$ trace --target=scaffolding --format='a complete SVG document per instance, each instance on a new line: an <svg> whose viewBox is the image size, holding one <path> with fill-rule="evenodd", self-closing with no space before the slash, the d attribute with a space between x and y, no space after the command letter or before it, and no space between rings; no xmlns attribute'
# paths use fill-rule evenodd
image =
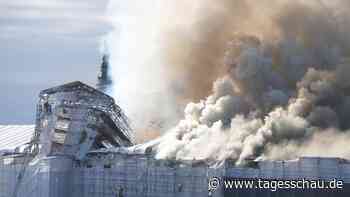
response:
<svg viewBox="0 0 350 197"><path fill-rule="evenodd" d="M219 168L211 168L206 165L195 165L181 164L169 165L169 161L159 161L150 156L138 154L139 155L119 154L115 155L109 153L106 158L100 155L95 157L91 157L83 163L74 161L68 157L56 157L42 158L35 163L27 167L24 175L16 197L77 197L79 196L88 197L197 197L208 196L208 179L212 177L233 177L239 179L255 179L259 178L276 180L285 179L303 179L301 178L327 180L334 179L343 180L346 187L350 180L350 163L345 160L333 158L303 158L293 161L280 162L274 161L264 161L259 163L257 168L248 168L225 165ZM6 164L3 162L0 166L0 197L10 197L16 186L17 177L23 167L19 164ZM213 197L218 197L225 196L223 192L219 190L213 193ZM290 196L299 196L292 192ZM244 194L240 193L235 196L241 196ZM99 159L99 163L95 160Z"/></svg>

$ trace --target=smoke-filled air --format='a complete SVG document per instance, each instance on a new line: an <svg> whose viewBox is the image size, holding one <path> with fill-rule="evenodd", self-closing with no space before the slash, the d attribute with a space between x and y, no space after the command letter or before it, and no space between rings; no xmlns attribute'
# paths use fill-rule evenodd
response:
<svg viewBox="0 0 350 197"><path fill-rule="evenodd" d="M237 165L241 165L252 159L291 159L301 156L336 156L350 158L350 79L350 1L346 0L327 1L323 0L182 0L118 1L110 1L109 14L115 30L108 36L107 40L114 81L113 95L129 116L140 142L158 137L158 143L154 148L158 159L198 160L221 161L227 159L233 160Z"/></svg>

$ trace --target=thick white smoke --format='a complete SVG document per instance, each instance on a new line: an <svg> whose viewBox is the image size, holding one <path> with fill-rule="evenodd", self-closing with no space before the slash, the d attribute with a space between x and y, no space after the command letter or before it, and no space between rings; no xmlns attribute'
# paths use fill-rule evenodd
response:
<svg viewBox="0 0 350 197"><path fill-rule="evenodd" d="M170 79L172 74L170 68L161 56L163 50L163 43L166 38L166 32L170 31L169 27L174 28L177 26L185 27L191 24L191 21L180 16L186 14L187 17L195 12L195 4L185 1L159 0L142 1L130 0L126 1L120 0L111 0L109 4L108 13L110 20L115 29L106 38L107 51L110 53L110 63L112 67L111 73L114 83L112 89L112 94L130 118L135 129L139 136L148 134L144 132L155 132L162 131L174 124L178 117L177 87L174 86L174 80ZM181 6L186 6L186 13L181 14Z"/></svg>
<svg viewBox="0 0 350 197"><path fill-rule="evenodd" d="M156 0L152 1L112 1L110 7L112 21L116 29L110 36L108 42L114 79L114 95L131 118L138 132L145 130L150 122L165 123L165 129L179 118L178 109L191 98L195 101L186 105L184 117L179 123L162 137L156 147L157 157L163 159L208 159L214 161L232 159L238 164L244 164L247 160L260 158L269 159L285 159L305 155L325 155L320 152L324 146L331 147L325 156L349 156L350 150L336 151L350 136L347 132L350 128L347 118L350 114L350 84L347 79L350 65L346 58L350 53L350 42L347 35L350 29L349 4L347 0L338 0L328 4L318 0L302 1L268 0L224 0L220 1L204 0L185 1ZM329 136L333 136L337 141L330 145ZM152 129L161 130L159 125ZM208 88L214 83L212 91Z"/></svg>
<svg viewBox="0 0 350 197"><path fill-rule="evenodd" d="M108 36L106 41L110 55L111 73L114 83L112 89L112 94L131 119L133 125L137 130L141 128L141 125L147 125L150 121L159 119L157 112L160 107L167 116L172 116L170 108L173 104L171 95L165 94L168 87L166 77L158 56L159 45L157 43L159 42L160 10L160 0L142 1L137 1L133 0L129 1L118 0L110 1L109 10L111 21L114 26L114 31Z"/></svg>
<svg viewBox="0 0 350 197"><path fill-rule="evenodd" d="M310 68L303 79L298 85L298 90L296 98L290 97L289 104L284 107L279 104L275 104L275 108L262 117L258 112L252 110L247 114L248 102L244 100L246 96L241 96L233 91L234 89L232 80L228 77L218 80L214 85L213 95L198 103L191 103L187 105L185 112L185 118L173 129L163 137L157 148L157 157L163 159L198 160L206 159L212 161L221 161L225 159L233 159L238 164L244 164L247 160L260 158L269 159L290 159L300 156L337 156L349 158L350 154L350 149L343 145L349 142L350 134L347 130L341 130L338 126L347 123L340 120L342 116L349 113L344 107L348 105L349 97L344 95L345 89L350 87L340 80L339 74L344 75L350 74L349 64L338 66L336 71L318 71Z"/></svg>

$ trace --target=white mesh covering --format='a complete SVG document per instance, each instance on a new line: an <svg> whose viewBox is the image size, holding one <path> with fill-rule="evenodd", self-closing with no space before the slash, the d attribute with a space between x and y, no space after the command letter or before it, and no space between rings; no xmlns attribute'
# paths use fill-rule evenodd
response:
<svg viewBox="0 0 350 197"><path fill-rule="evenodd" d="M69 159L64 157L60 157L44 158L34 165L28 166L24 177L20 185L17 197L122 197L204 197L208 196L207 183L209 177L222 177L227 176L241 178L297 179L308 177L319 179L328 178L343 180L347 183L350 183L350 165L347 161L334 158L302 158L298 160L282 162L270 161L259 162L256 168L241 168L225 165L220 168L209 168L205 165L193 166L172 165L168 166L160 161L156 161L149 157L143 155L137 156L120 155L123 159L115 156L117 163L107 164L102 158L101 163L105 162L100 166L95 165L91 166L87 166L76 163ZM21 169L21 165L0 165L0 197L11 197L14 190L17 175ZM223 194L219 191L212 196L223 196Z"/></svg>

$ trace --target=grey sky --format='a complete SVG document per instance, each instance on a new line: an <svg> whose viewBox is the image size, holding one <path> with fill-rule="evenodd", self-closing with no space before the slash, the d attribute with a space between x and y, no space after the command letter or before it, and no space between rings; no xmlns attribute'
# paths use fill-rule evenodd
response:
<svg viewBox="0 0 350 197"><path fill-rule="evenodd" d="M63 83L76 80L80 80L91 85L95 85L97 75L98 65L100 64L99 41L103 35L111 29L104 15L107 3L107 0L76 0L72 1L64 0L0 0L0 109L0 124L29 124L34 122L35 105L39 91L46 88Z"/></svg>

